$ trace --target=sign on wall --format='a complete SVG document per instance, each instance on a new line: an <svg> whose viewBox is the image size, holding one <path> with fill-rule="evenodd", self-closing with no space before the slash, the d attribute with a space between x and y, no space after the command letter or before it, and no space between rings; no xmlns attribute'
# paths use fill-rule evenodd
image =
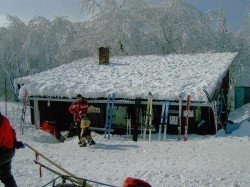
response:
<svg viewBox="0 0 250 187"><path fill-rule="evenodd" d="M91 105L91 106L88 107L88 113L100 113L100 108L99 107L95 107Z"/></svg>
<svg viewBox="0 0 250 187"><path fill-rule="evenodd" d="M168 122L172 125L178 125L178 116L170 116L170 122Z"/></svg>
<svg viewBox="0 0 250 187"><path fill-rule="evenodd" d="M189 113L189 117L194 117L194 110L190 110ZM183 113L183 117L186 117L187 113L186 109Z"/></svg>
<svg viewBox="0 0 250 187"><path fill-rule="evenodd" d="M127 123L127 107L119 106L115 107L114 109L113 124L114 126L121 127L126 127Z"/></svg>

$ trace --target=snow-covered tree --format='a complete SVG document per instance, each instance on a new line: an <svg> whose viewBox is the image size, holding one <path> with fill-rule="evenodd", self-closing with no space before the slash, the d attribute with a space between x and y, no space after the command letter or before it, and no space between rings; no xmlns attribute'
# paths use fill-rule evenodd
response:
<svg viewBox="0 0 250 187"><path fill-rule="evenodd" d="M225 15L225 11L221 9L218 9L217 12L215 20L216 27L215 30L215 37L216 51L220 52L231 51L237 51L236 44L237 46L236 41L234 37L234 35L231 29L226 20Z"/></svg>
<svg viewBox="0 0 250 187"><path fill-rule="evenodd" d="M69 58L64 58L64 49L67 49L69 44L73 42L75 34L75 29L78 28L75 23L70 22L66 18L58 17L51 22L43 17L37 17L29 21L27 25L18 18L19 17L9 15L8 18L10 22L9 26L6 28L0 28L0 37L1 41L0 46L0 63L1 79L7 77L11 86L14 92L13 79L15 78L24 76L52 68L61 64L70 62L76 59L74 54Z"/></svg>
<svg viewBox="0 0 250 187"><path fill-rule="evenodd" d="M148 5L147 1L143 0L105 0L107 1L84 0L82 3L83 8L85 8L88 12L92 12L92 16L90 20L86 23L86 28L85 32L87 32L88 38L84 38L87 48L91 51L96 52L96 49L101 46L110 46L112 55L129 54L139 54L141 51L143 43L141 40L144 33L144 24L147 20L146 19L145 12L147 11Z"/></svg>
<svg viewBox="0 0 250 187"><path fill-rule="evenodd" d="M110 46L113 55L131 54L153 54L186 53L212 51L227 51L232 48L233 42L232 35L223 14L219 14L220 10L215 10L212 12L202 12L189 2L182 0L170 0L163 3L154 3L150 1L141 0L137 1L131 0L82 0L82 8L92 15L91 19L86 24L86 32L82 38L83 43L86 43L85 47L90 51L94 51L101 46ZM216 19L217 25L215 30L211 25ZM220 40L225 40L224 45ZM218 41L219 46L215 42Z"/></svg>
<svg viewBox="0 0 250 187"><path fill-rule="evenodd" d="M244 41L245 39L247 43L250 47L250 4L249 2L246 6L245 20L244 22L237 33L237 35L244 39Z"/></svg>
<svg viewBox="0 0 250 187"><path fill-rule="evenodd" d="M169 0L152 8L151 13L151 21L152 25L151 30L152 35L154 38L157 45L153 47L159 49L158 53L168 54L169 53L186 53L202 51L210 49L210 47L213 41L212 35L212 31L209 26L209 21L204 13L203 13L191 4L185 1L181 0Z"/></svg>
<svg viewBox="0 0 250 187"><path fill-rule="evenodd" d="M2 37L0 49L1 50L0 57L0 62L1 68L4 73L3 78L4 76L8 79L12 89L14 92L13 80L14 78L19 77L26 75L26 67L25 69L26 63L25 58L23 54L23 44L26 38L27 34L27 30L26 26L18 17L9 15L7 17L9 21L9 26L7 30L6 29L2 29L3 34L2 32L3 39Z"/></svg>
<svg viewBox="0 0 250 187"><path fill-rule="evenodd" d="M43 70L51 67L51 64L53 56L55 52L51 47L52 43L53 43L53 39L51 36L51 23L43 17L36 17L29 21L27 27L29 31L29 33L26 40L24 44L26 57L29 64L28 70L32 71L36 71L36 67L39 67L39 69Z"/></svg>
<svg viewBox="0 0 250 187"><path fill-rule="evenodd" d="M85 57L83 55L75 53L77 47L72 46L73 43L78 40L76 37L77 34L83 30L80 25L79 23L75 23L71 22L65 17L56 17L51 23L51 31L50 29L51 34L50 36L51 44L50 48L54 57L52 61L54 66L70 62L77 59Z"/></svg>
<svg viewBox="0 0 250 187"><path fill-rule="evenodd" d="M230 68L231 78L232 83L234 83L238 78L238 80L242 80L245 79L244 76L243 71L244 73L244 69L248 69L250 66L250 31L249 33L250 25L250 4L249 2L246 6L245 20L241 27L240 28L235 34L235 38L237 38L237 48L238 54L237 58L234 63Z"/></svg>

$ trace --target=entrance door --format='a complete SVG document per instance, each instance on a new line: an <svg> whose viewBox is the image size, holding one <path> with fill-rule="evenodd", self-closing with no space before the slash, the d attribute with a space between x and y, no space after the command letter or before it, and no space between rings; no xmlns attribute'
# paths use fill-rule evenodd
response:
<svg viewBox="0 0 250 187"><path fill-rule="evenodd" d="M250 87L245 87L244 92L244 98L243 103L245 104L250 103Z"/></svg>
<svg viewBox="0 0 250 187"><path fill-rule="evenodd" d="M245 104L250 103L250 87L236 87L235 90L235 109L236 109L244 105Z"/></svg>
<svg viewBox="0 0 250 187"><path fill-rule="evenodd" d="M235 109L236 109L244 105L244 101L243 103L244 99L244 87L236 87L235 90Z"/></svg>

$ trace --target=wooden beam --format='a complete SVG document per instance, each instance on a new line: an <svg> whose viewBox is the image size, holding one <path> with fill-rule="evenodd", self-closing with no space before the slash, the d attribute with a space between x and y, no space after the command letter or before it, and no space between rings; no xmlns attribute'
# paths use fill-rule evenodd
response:
<svg viewBox="0 0 250 187"><path fill-rule="evenodd" d="M64 102L74 102L75 100L75 99L57 98L51 98L33 97L29 97L28 100L41 101L47 101ZM211 107L214 105L211 103L202 102L197 101L193 101L190 106L196 106L207 107ZM135 100L117 99L115 100L115 104L129 104L133 105L135 104ZM107 103L107 100L105 99L99 99L101 100L95 99L88 99L88 102L91 104L96 104L94 103L103 104ZM159 101L159 100L157 101L153 101L153 105L162 105L162 102L164 101ZM178 106L178 102L172 101L170 103L171 106ZM145 101L141 101L142 106L143 105L146 105L147 103L146 99ZM183 101L184 105L186 102L187 101Z"/></svg>

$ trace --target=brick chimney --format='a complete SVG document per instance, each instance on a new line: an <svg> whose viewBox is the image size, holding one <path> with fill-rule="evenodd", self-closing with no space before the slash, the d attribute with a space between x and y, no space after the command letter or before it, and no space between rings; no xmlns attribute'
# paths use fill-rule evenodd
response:
<svg viewBox="0 0 250 187"><path fill-rule="evenodd" d="M99 50L99 65L107 65L109 62L109 48L107 47L100 47Z"/></svg>

